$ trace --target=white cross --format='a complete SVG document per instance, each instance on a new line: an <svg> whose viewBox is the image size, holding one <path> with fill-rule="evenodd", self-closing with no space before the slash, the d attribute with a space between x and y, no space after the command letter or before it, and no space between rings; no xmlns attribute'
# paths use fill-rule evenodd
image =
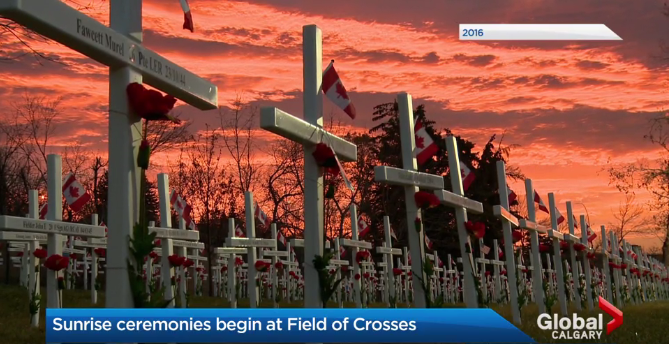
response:
<svg viewBox="0 0 670 344"><path fill-rule="evenodd" d="M322 142L330 145L334 152L344 161L357 161L357 149L355 145L323 130L322 77L322 32L316 25L305 25L303 29L303 113L305 120L300 119L273 107L261 108L261 128L265 129L303 145L304 149L304 224L305 228L304 237L306 242L304 256L304 262L311 262L315 256L323 256L324 217L323 210L323 177L319 171L319 167L312 157L313 146ZM318 273L311 264L305 264L305 277L304 308L323 308L318 285Z"/></svg>
<svg viewBox="0 0 670 344"><path fill-rule="evenodd" d="M590 263L587 256L590 251L591 253L591 248L589 248L588 237L588 227L585 215L580 215L581 239L581 243L587 248L581 252L581 257L583 269L585 277L586 289L587 306L589 311L592 311L594 307L594 301L592 295L592 274L591 270Z"/></svg>
<svg viewBox="0 0 670 344"><path fill-rule="evenodd" d="M237 299L236 290L237 276L236 272L237 268L236 263L236 259L237 255L245 255L249 252L246 248L229 247L225 247L221 248L216 248L215 254L222 256L228 256L227 285L228 300L230 304L230 308L237 308ZM235 238L235 220L232 218L228 218L228 239Z"/></svg>
<svg viewBox="0 0 670 344"><path fill-rule="evenodd" d="M496 167L500 205L493 208L494 214L501 220L503 227L503 238L504 236L506 270L508 275L508 280L512 281L516 284L517 277L516 276L514 246L511 225L519 226L519 220L509 212L510 207L509 203L505 161L496 161ZM518 305L518 287L509 288L510 303L514 322L520 325L521 321L520 312ZM498 255L497 248L493 255Z"/></svg>
<svg viewBox="0 0 670 344"><path fill-rule="evenodd" d="M376 252L384 255L387 265L386 270L388 282L388 293L389 297L397 298L395 287L395 279L393 261L393 255L402 255L402 250L397 248L392 248L392 242L390 221L388 216L384 216L383 218L385 241L383 247L376 247Z"/></svg>
<svg viewBox="0 0 670 344"><path fill-rule="evenodd" d="M551 230L547 231L548 237L552 239L552 243L554 252L554 267L556 275L558 297L560 309L563 316L567 316L567 300L565 290L562 259L561 254L560 243L565 237L562 233L558 231L558 225L557 221L558 217L554 194L552 193L548 193L551 223Z"/></svg>
<svg viewBox="0 0 670 344"><path fill-rule="evenodd" d="M531 179L525 179L525 189L528 214L528 220L523 219L519 219L519 227L530 231L530 236L531 246L530 255L531 265L539 268L533 269L531 273L532 277L533 289L534 297L539 313L543 313L547 312L544 301L545 296L543 289L543 285L542 262L539 250L539 233L546 234L549 229L536 223L536 215L534 199L534 189ZM549 259L546 264L550 264ZM551 276L549 282L551 285Z"/></svg>
<svg viewBox="0 0 670 344"><path fill-rule="evenodd" d="M142 1L132 0L115 0L110 3L110 28L57 0L1 0L0 5L0 14L110 67L109 146L109 204L119 204L110 208L108 220L110 247L109 254L107 288L116 292L106 294L108 307L133 307L132 298L128 281L127 262L129 255L127 238L132 234L132 228L139 217L138 210L139 194L140 174L135 159L140 141L140 117L129 111L125 86L133 82L144 82L176 97L202 110L214 109L218 107L216 86L142 46Z"/></svg>
<svg viewBox="0 0 670 344"><path fill-rule="evenodd" d="M616 265L621 264L621 259L619 255L619 247L617 238L614 231L610 231L610 244L611 258ZM614 282L614 287L616 292L614 293L617 305L622 305L621 291L620 270L615 268L613 269L612 278Z"/></svg>
<svg viewBox="0 0 670 344"><path fill-rule="evenodd" d="M477 308L478 304L476 294L473 275L474 266L470 238L466 231L465 224L468 220L467 211L477 214L483 213L483 205L479 202L464 197L464 193L461 175L461 173L450 173L452 188L453 193L445 190L435 191L442 204L445 204L454 208L458 233L461 257L467 257L470 264L463 263L463 296L465 303L468 308ZM449 162L449 167L450 171L460 171L460 163L459 152L455 137L450 136L445 139L446 143Z"/></svg>
<svg viewBox="0 0 670 344"><path fill-rule="evenodd" d="M74 241L74 246L87 248L91 248L91 263L90 280L91 300L92 304L97 304L97 292L95 285L98 273L98 260L103 258L99 258L94 248L107 248L107 238L88 238L88 241ZM91 224L98 224L98 214L91 214ZM88 260L86 256L84 258L86 274L84 274L85 278L88 274ZM147 276L147 280L151 277ZM84 278L86 284L86 277L85 279Z"/></svg>
<svg viewBox="0 0 670 344"><path fill-rule="evenodd" d="M352 247L351 255L354 275L358 274L363 276L359 265L356 261L356 256L360 249L372 249L372 244L366 241L359 240L358 236L357 213L356 205L352 204L350 206L351 228L351 239L339 238L338 237L339 245L345 247ZM361 276L361 279L353 281L355 301L357 308L362 308L361 291L361 284L363 279Z"/></svg>
<svg viewBox="0 0 670 344"><path fill-rule="evenodd" d="M575 234L574 227L575 224L573 214L572 205L571 201L567 201L566 204L567 215L567 219L569 230L569 234L564 234L564 239L569 242L569 248L570 264L572 275L572 292L576 297L575 307L579 311L581 311L581 297L578 289L580 281L579 277L578 268L578 263L576 259L576 255L574 245L580 242L580 239L573 234Z"/></svg>
<svg viewBox="0 0 670 344"><path fill-rule="evenodd" d="M63 235L101 238L105 236L104 227L75 223L67 223L61 222L62 216L62 161L60 156L52 154L47 156L47 178L48 200L48 212L45 220L38 219L38 208L36 192L33 192L33 201L30 206L30 218L17 217L4 215L0 216L0 231L6 230L33 233L47 233L48 256L63 253ZM57 280L60 273L47 269L47 308L61 308Z"/></svg>
<svg viewBox="0 0 670 344"><path fill-rule="evenodd" d="M414 285L420 286L420 280L427 280L421 265L425 254L423 232L423 227L418 233L415 229L415 218L421 218L421 213L414 202L414 195L421 188L432 190L442 190L444 186L443 177L424 173L417 172L417 164L414 154L415 146L414 121L412 99L408 93L400 93L397 97L401 147L403 169L386 166L375 166L375 181L404 187L407 229L410 253L412 257L412 273ZM426 308L425 291L421 288L414 288L414 303L417 308Z"/></svg>

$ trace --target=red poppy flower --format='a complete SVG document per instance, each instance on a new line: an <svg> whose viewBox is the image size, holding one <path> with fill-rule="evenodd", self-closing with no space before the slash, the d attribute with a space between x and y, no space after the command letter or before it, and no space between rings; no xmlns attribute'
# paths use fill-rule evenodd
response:
<svg viewBox="0 0 670 344"><path fill-rule="evenodd" d="M466 229L472 233L473 233L476 238L481 239L484 237L486 229L485 224L482 222L477 222L467 221L465 224Z"/></svg>
<svg viewBox="0 0 670 344"><path fill-rule="evenodd" d="M522 230L513 230L512 232L512 236L513 242L517 242L523 239L523 233L520 231Z"/></svg>
<svg viewBox="0 0 670 344"><path fill-rule="evenodd" d="M256 261L254 265L255 269L260 272L265 272L267 269L269 265L268 263L258 260L260 261Z"/></svg>
<svg viewBox="0 0 670 344"><path fill-rule="evenodd" d="M39 259L43 259L47 257L47 250L42 248L37 248L33 253L34 256Z"/></svg>
<svg viewBox="0 0 670 344"><path fill-rule="evenodd" d="M370 274L366 272L366 273L363 274L363 277L367 279L371 278L370 277Z"/></svg>
<svg viewBox="0 0 670 344"><path fill-rule="evenodd" d="M551 246L547 244L540 244L539 247L539 251L542 253L549 253L551 250Z"/></svg>
<svg viewBox="0 0 670 344"><path fill-rule="evenodd" d="M332 175L336 175L340 172L335 155L333 149L324 143L318 143L315 147L314 151L312 154L318 166L324 168L326 172Z"/></svg>
<svg viewBox="0 0 670 344"><path fill-rule="evenodd" d="M182 257L176 254L175 254L168 256L168 261L170 265L170 266L175 267L182 266L184 263L186 259L185 257Z"/></svg>
<svg viewBox="0 0 670 344"><path fill-rule="evenodd" d="M290 271L289 274L291 277L297 278L296 273L294 271Z"/></svg>
<svg viewBox="0 0 670 344"><path fill-rule="evenodd" d="M580 243L575 243L573 246L575 251L580 252L586 249L586 246Z"/></svg>
<svg viewBox="0 0 670 344"><path fill-rule="evenodd" d="M570 246L568 242L564 241L561 241L560 244L560 249L563 250L567 250L569 247Z"/></svg>
<svg viewBox="0 0 670 344"><path fill-rule="evenodd" d="M149 253L149 257L152 258L152 259L157 257L158 256L156 252L153 251Z"/></svg>
<svg viewBox="0 0 670 344"><path fill-rule="evenodd" d="M619 265L618 265L613 262L609 262L609 266L612 268L619 268Z"/></svg>
<svg viewBox="0 0 670 344"><path fill-rule="evenodd" d="M410 277L412 276L412 271L408 271L407 276L411 276Z"/></svg>
<svg viewBox="0 0 670 344"><path fill-rule="evenodd" d="M50 270L55 271L59 271L64 269L68 267L69 263L69 258L57 254L53 254L47 258L44 264L44 266Z"/></svg>
<svg viewBox="0 0 670 344"><path fill-rule="evenodd" d="M235 261L235 265L240 266L241 266L245 263L244 262L241 257L236 257Z"/></svg>
<svg viewBox="0 0 670 344"><path fill-rule="evenodd" d="M627 264L626 263L622 263L620 266L620 269L625 269L627 268Z"/></svg>
<svg viewBox="0 0 670 344"><path fill-rule="evenodd" d="M357 274L354 275L354 279L356 280L360 280L361 276L361 275L357 273Z"/></svg>
<svg viewBox="0 0 670 344"><path fill-rule="evenodd" d="M159 264L160 262L160 258L159 256L155 256L152 261L153 264Z"/></svg>
<svg viewBox="0 0 670 344"><path fill-rule="evenodd" d="M227 271L227 266L222 266L221 268L221 272L223 272Z"/></svg>
<svg viewBox="0 0 670 344"><path fill-rule="evenodd" d="M94 251L98 257L105 257L106 255L106 249L102 248L95 248Z"/></svg>
<svg viewBox="0 0 670 344"><path fill-rule="evenodd" d="M356 261L359 265L363 260L367 260L370 256L370 252L368 251L360 251L356 253Z"/></svg>
<svg viewBox="0 0 670 344"><path fill-rule="evenodd" d="M507 271L505 270L503 270L499 273L503 276L506 276L507 275Z"/></svg>
<svg viewBox="0 0 670 344"><path fill-rule="evenodd" d="M161 245L161 239L156 239L154 242L154 246L156 247L160 247Z"/></svg>
<svg viewBox="0 0 670 344"><path fill-rule="evenodd" d="M346 273L347 273L349 269L348 266L341 266L341 272Z"/></svg>
<svg viewBox="0 0 670 344"><path fill-rule="evenodd" d="M439 198L433 193L423 191L419 191L414 194L415 205L422 209L426 209L440 205Z"/></svg>
<svg viewBox="0 0 670 344"><path fill-rule="evenodd" d="M189 259L185 259L182 264L182 265L184 268L188 268L194 265L195 263L195 262Z"/></svg>
<svg viewBox="0 0 670 344"><path fill-rule="evenodd" d="M402 274L402 270L398 268L394 268L393 271L394 276L398 276Z"/></svg>
<svg viewBox="0 0 670 344"><path fill-rule="evenodd" d="M173 109L177 99L170 95L164 95L155 90L147 89L141 84L135 82L128 85L126 89L130 106L137 115L147 120L168 120L177 123L181 122L179 120L167 114Z"/></svg>
<svg viewBox="0 0 670 344"><path fill-rule="evenodd" d="M337 270L335 269L331 269L329 272L330 275L332 275L336 274Z"/></svg>
<svg viewBox="0 0 670 344"><path fill-rule="evenodd" d="M490 271L485 271L485 275L486 277L490 276Z"/></svg>
<svg viewBox="0 0 670 344"><path fill-rule="evenodd" d="M587 254L587 259L591 260L595 259L596 254L594 252L590 252L588 253Z"/></svg>

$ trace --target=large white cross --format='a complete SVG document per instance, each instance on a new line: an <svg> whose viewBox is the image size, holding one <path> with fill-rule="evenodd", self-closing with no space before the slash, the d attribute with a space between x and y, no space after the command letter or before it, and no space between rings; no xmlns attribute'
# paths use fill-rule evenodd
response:
<svg viewBox="0 0 670 344"><path fill-rule="evenodd" d="M425 252L424 246L423 227L419 232L415 230L415 218L421 218L421 212L415 204L414 195L421 188L431 190L441 190L445 187L443 177L425 173L417 172L417 163L414 155L415 143L413 108L411 95L401 92L397 97L401 147L402 169L388 166L378 166L374 167L376 181L404 187L407 229L408 233L409 248L412 259L412 273L414 286L420 286L414 289L414 303L417 308L426 308L425 292L421 287L421 280L426 281L426 277L421 265L424 260Z"/></svg>
<svg viewBox="0 0 670 344"><path fill-rule="evenodd" d="M357 161L357 146L323 130L322 79L322 31L315 25L305 25L303 29L303 113L305 120L300 119L273 107L261 108L261 128L302 144L304 148L304 228L305 250L304 254L305 278L305 308L321 308L318 273L311 264L315 256L323 256L324 217L323 210L323 178L319 167L312 156L314 145L322 142L328 144L342 161Z"/></svg>
<svg viewBox="0 0 670 344"><path fill-rule="evenodd" d="M450 136L445 139L449 161L450 176L453 192L442 190L434 191L442 203L454 208L459 240L459 247L462 258L466 256L467 262L463 258L463 298L465 303L468 308L477 308L478 306L474 281L474 268L472 252L472 247L468 233L466 231L465 224L468 220L467 213L470 212L477 214L483 213L483 207L482 203L465 198L462 181L462 173L455 172L460 170L460 163L459 152L455 137Z"/></svg>
<svg viewBox="0 0 670 344"><path fill-rule="evenodd" d="M563 266L561 254L560 242L566 238L562 233L558 231L558 222L557 224L558 217L554 194L550 192L548 195L549 201L551 225L551 230L547 231L548 237L552 239L552 243L554 252L554 267L556 274L558 299L562 316L567 316L567 300L565 292L565 284L563 272Z"/></svg>
<svg viewBox="0 0 670 344"><path fill-rule="evenodd" d="M216 109L218 105L216 86L142 46L142 0L115 0L110 2L110 28L57 0L0 0L0 14L110 67L109 95L109 189L108 204L114 204L108 211L109 245L107 269L107 289L116 291L106 294L106 306L112 308L134 307L128 279L127 262L129 256L128 237L132 235L132 228L139 218L140 170L135 163L140 141L141 119L129 109L125 86L133 82L144 82L202 110ZM62 210L58 199L58 209L49 204L49 212Z"/></svg>

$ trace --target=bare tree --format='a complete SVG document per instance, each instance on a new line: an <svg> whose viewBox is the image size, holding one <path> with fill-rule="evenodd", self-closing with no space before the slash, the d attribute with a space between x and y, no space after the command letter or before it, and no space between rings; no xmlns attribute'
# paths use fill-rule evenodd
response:
<svg viewBox="0 0 670 344"><path fill-rule="evenodd" d="M178 126L169 121L149 121L147 127L147 138L150 144L152 153L162 152L168 150L173 149L193 140L193 136L189 130L192 122L181 122ZM181 114L173 114L175 118L179 118Z"/></svg>
<svg viewBox="0 0 670 344"><path fill-rule="evenodd" d="M301 145L295 142L285 139L281 139L270 146L271 150L269 153L273 160L266 168L267 201L272 205L271 213L273 222L278 225L278 230L289 236L293 236L302 229L303 218L302 214L303 206L302 197L304 189L302 168L303 156L303 149Z"/></svg>
<svg viewBox="0 0 670 344"><path fill-rule="evenodd" d="M258 172L258 166L252 161L252 157L254 150L252 143L252 130L255 117L255 109L244 105L239 97L233 104L233 109L229 114L221 110L219 114L221 125L224 146L231 156L239 184L239 189L242 193L252 190L253 183Z"/></svg>
<svg viewBox="0 0 670 344"><path fill-rule="evenodd" d="M641 226L641 222L644 212L644 208L635 202L635 194L626 194L625 200L621 202L617 210L612 212L613 217L617 221L609 224L610 229L616 233L619 243L629 235L643 233L647 230Z"/></svg>
<svg viewBox="0 0 670 344"><path fill-rule="evenodd" d="M46 169L49 139L50 140L55 131L55 119L59 113L60 98L50 99L38 96L32 96L26 93L23 98L22 102L14 104L14 109L17 116L27 126L28 138L21 146L27 160L31 166L38 174L38 183L46 183ZM33 188L37 189L39 185L34 185Z"/></svg>

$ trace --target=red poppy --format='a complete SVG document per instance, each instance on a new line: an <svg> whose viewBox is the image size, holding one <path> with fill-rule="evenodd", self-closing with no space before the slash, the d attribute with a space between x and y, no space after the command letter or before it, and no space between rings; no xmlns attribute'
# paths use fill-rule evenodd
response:
<svg viewBox="0 0 670 344"><path fill-rule="evenodd" d="M444 278L442 277L440 277L439 280L441 283L444 282Z"/></svg>
<svg viewBox="0 0 670 344"><path fill-rule="evenodd" d="M523 239L523 233L520 231L522 230L513 230L512 232L512 236L513 242L517 242Z"/></svg>
<svg viewBox="0 0 670 344"><path fill-rule="evenodd" d="M161 239L156 239L154 242L154 246L156 247L160 247L161 245Z"/></svg>
<svg viewBox="0 0 670 344"><path fill-rule="evenodd" d="M185 268L188 268L194 265L195 264L194 261L193 261L189 259L184 259L183 264L182 262L182 266Z"/></svg>
<svg viewBox="0 0 670 344"><path fill-rule="evenodd" d="M357 273L357 274L354 275L354 279L356 280L360 280L361 276L361 275Z"/></svg>
<svg viewBox="0 0 670 344"><path fill-rule="evenodd" d="M586 249L586 246L583 244L579 243L575 243L573 246L575 251L580 252Z"/></svg>
<svg viewBox="0 0 670 344"><path fill-rule="evenodd" d="M69 263L69 258L56 254L52 254L54 255L49 256L44 263L44 266L50 270L55 271L59 271L64 269L68 267Z"/></svg>
<svg viewBox="0 0 670 344"><path fill-rule="evenodd" d="M587 254L587 259L591 260L595 259L596 254L594 252L590 252L588 253Z"/></svg>
<svg viewBox="0 0 670 344"><path fill-rule="evenodd" d="M627 264L626 263L622 263L619 267L621 268L619 269L625 269L627 268Z"/></svg>
<svg viewBox="0 0 670 344"><path fill-rule="evenodd" d="M235 265L237 266L241 266L245 263L244 262L241 257L236 257L235 261Z"/></svg>
<svg viewBox="0 0 670 344"><path fill-rule="evenodd" d="M367 260L370 256L370 252L368 251L360 251L356 253L356 261L359 265L363 260Z"/></svg>
<svg viewBox="0 0 670 344"><path fill-rule="evenodd" d="M394 268L393 271L394 276L398 276L402 274L402 269L396 268Z"/></svg>
<svg viewBox="0 0 670 344"><path fill-rule="evenodd" d="M200 266L195 268L196 272L202 272L204 271L202 267Z"/></svg>
<svg viewBox="0 0 670 344"><path fill-rule="evenodd" d="M105 257L106 255L106 249L102 248L95 248L94 251L98 257Z"/></svg>
<svg viewBox="0 0 670 344"><path fill-rule="evenodd" d="M619 268L619 265L618 265L613 262L609 262L609 266L612 268Z"/></svg>
<svg viewBox="0 0 670 344"><path fill-rule="evenodd" d="M419 191L414 194L415 205L422 209L426 209L438 206L440 203L439 198L433 193L423 191Z"/></svg>
<svg viewBox="0 0 670 344"><path fill-rule="evenodd" d="M336 175L340 172L338 164L333 149L324 143L319 143L315 146L315 150L312 154L315 160L320 167L324 168L326 172L332 175Z"/></svg>
<svg viewBox="0 0 670 344"><path fill-rule="evenodd" d="M561 241L560 244L560 249L563 250L567 250L569 247L570 246L568 242L566 241Z"/></svg>
<svg viewBox="0 0 670 344"><path fill-rule="evenodd" d="M477 222L467 221L465 224L466 229L475 235L476 238L481 239L484 237L486 229L485 224L482 222Z"/></svg>
<svg viewBox="0 0 670 344"><path fill-rule="evenodd" d="M156 252L153 251L149 253L149 257L152 258L152 259L157 257L158 256Z"/></svg>
<svg viewBox="0 0 670 344"><path fill-rule="evenodd" d="M551 250L551 246L547 244L540 244L539 247L539 251L542 253L549 253Z"/></svg>
<svg viewBox="0 0 670 344"><path fill-rule="evenodd" d="M336 274L337 270L335 269L331 269L329 272L329 274L333 275Z"/></svg>
<svg viewBox="0 0 670 344"><path fill-rule="evenodd" d="M277 261L274 266L275 266L276 269L279 270L283 269L283 263L281 261Z"/></svg>
<svg viewBox="0 0 670 344"><path fill-rule="evenodd" d="M265 272L269 266L269 264L263 261L259 261L256 261L254 265L255 269L260 272Z"/></svg>
<svg viewBox="0 0 670 344"><path fill-rule="evenodd" d="M126 89L130 106L137 115L147 120L167 120L179 123L180 121L168 114L173 108L177 99L170 95L164 95L155 90L147 89L141 84L135 82L128 85Z"/></svg>
<svg viewBox="0 0 670 344"><path fill-rule="evenodd" d="M371 278L370 277L370 274L366 272L366 273L363 274L363 277L367 279Z"/></svg>
<svg viewBox="0 0 670 344"><path fill-rule="evenodd" d="M152 263L155 264L159 264L160 262L160 258L159 256L155 256L152 260Z"/></svg>
<svg viewBox="0 0 670 344"><path fill-rule="evenodd" d="M186 259L185 257L182 257L176 254L175 254L168 256L168 261L170 265L170 266L175 267L182 266L184 263Z"/></svg>
<svg viewBox="0 0 670 344"><path fill-rule="evenodd" d="M499 273L503 276L506 276L507 275L507 271L505 270L503 270Z"/></svg>
<svg viewBox="0 0 670 344"><path fill-rule="evenodd" d="M341 272L346 273L347 273L349 268L347 267L349 266L341 266Z"/></svg>
<svg viewBox="0 0 670 344"><path fill-rule="evenodd" d="M490 271L485 271L485 276L488 276L486 277L490 276Z"/></svg>
<svg viewBox="0 0 670 344"><path fill-rule="evenodd" d="M408 271L407 276L411 276L410 277L412 276L412 271Z"/></svg>
<svg viewBox="0 0 670 344"><path fill-rule="evenodd" d="M291 277L297 278L296 273L294 271L290 271L289 274Z"/></svg>
<svg viewBox="0 0 670 344"><path fill-rule="evenodd" d="M42 248L37 248L33 253L34 256L39 259L43 259L47 257L47 250Z"/></svg>
<svg viewBox="0 0 670 344"><path fill-rule="evenodd" d="M223 272L227 271L227 266L222 266L221 268L221 272Z"/></svg>

